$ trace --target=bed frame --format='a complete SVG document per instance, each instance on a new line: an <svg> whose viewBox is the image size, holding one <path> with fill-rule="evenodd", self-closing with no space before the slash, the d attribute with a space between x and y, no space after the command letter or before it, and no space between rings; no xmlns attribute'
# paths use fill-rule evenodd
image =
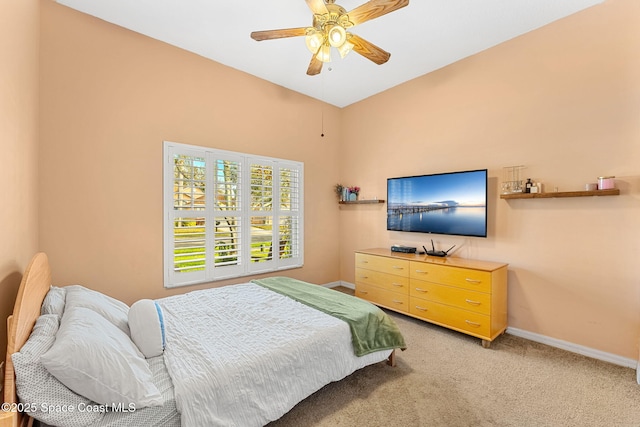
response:
<svg viewBox="0 0 640 427"><path fill-rule="evenodd" d="M30 262L23 276L17 295L12 315L7 320L7 334L8 340L5 367L4 392L4 403L18 403L15 380L15 374L11 358L12 354L20 350L29 337L37 319L40 315L42 303L51 285L51 273L47 255L41 252L36 254ZM14 416L12 422L6 425L15 426L32 425L33 419L27 415L19 412L13 412Z"/></svg>

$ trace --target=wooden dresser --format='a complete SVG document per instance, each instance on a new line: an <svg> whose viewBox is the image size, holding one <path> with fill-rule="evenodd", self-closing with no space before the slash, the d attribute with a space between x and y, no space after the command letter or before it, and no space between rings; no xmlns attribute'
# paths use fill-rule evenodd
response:
<svg viewBox="0 0 640 427"><path fill-rule="evenodd" d="M355 256L356 265L355 280L356 288L355 295L382 307L480 338L484 347L489 347L491 341L504 332L507 326L507 264L455 258L443 258L424 255L398 253L376 248L356 251Z"/></svg>

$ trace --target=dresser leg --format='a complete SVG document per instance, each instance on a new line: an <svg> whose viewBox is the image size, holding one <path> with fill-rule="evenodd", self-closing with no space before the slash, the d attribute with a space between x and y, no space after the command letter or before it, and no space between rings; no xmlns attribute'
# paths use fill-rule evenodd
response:
<svg viewBox="0 0 640 427"><path fill-rule="evenodd" d="M492 341L486 340L482 340L481 343L483 348L490 348L491 342Z"/></svg>

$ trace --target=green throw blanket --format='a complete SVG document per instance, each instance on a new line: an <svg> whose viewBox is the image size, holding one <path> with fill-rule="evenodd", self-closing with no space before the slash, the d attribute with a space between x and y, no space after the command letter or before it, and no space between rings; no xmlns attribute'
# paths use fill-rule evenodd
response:
<svg viewBox="0 0 640 427"><path fill-rule="evenodd" d="M351 330L353 347L356 356L362 356L377 351L399 348L404 350L406 346L404 339L393 319L376 306L358 298L327 288L286 277L272 277L251 282L291 298L301 303L319 310L347 322Z"/></svg>

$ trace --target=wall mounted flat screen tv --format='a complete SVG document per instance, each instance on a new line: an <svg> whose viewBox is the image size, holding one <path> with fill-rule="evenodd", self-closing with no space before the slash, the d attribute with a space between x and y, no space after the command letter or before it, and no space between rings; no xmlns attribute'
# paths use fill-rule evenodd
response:
<svg viewBox="0 0 640 427"><path fill-rule="evenodd" d="M482 237L487 237L487 169L405 177L391 178L387 179L387 230L396 231L417 232Z"/></svg>

